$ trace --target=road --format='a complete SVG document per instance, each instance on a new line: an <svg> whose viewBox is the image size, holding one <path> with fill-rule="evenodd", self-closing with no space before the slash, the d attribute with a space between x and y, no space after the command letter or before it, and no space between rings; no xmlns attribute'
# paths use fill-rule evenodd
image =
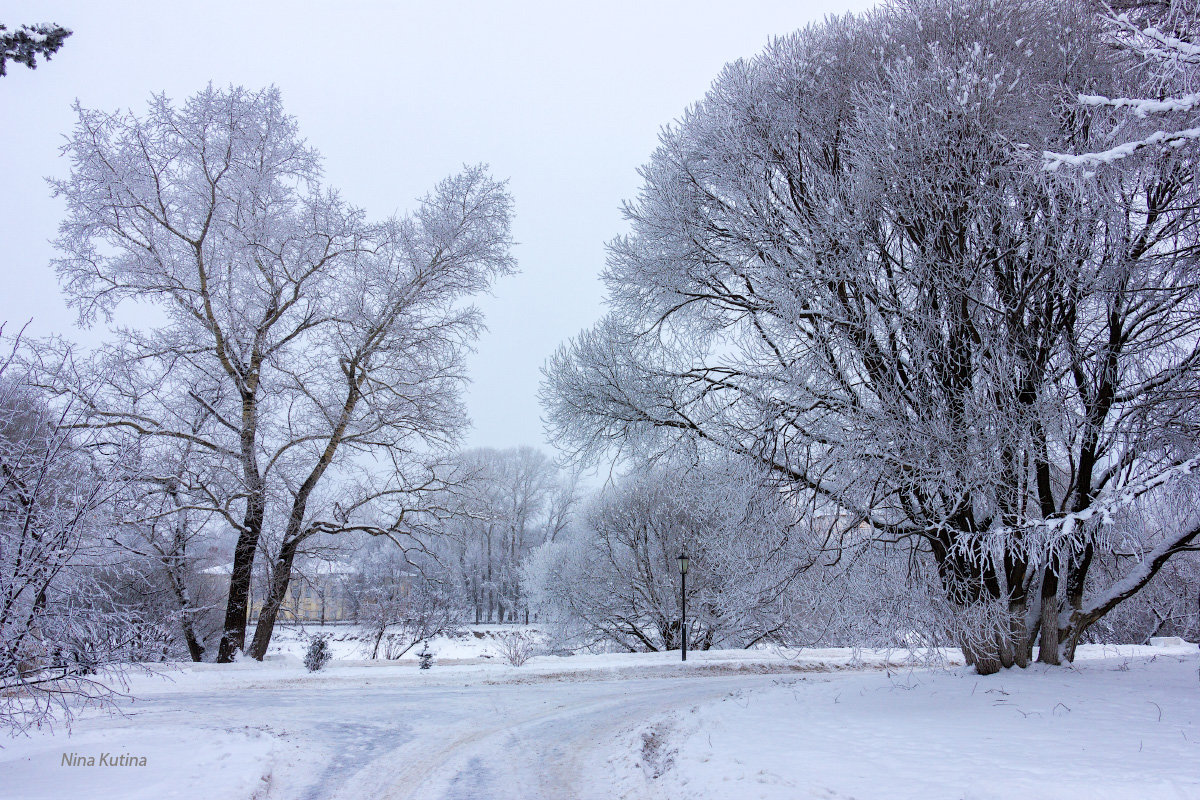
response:
<svg viewBox="0 0 1200 800"><path fill-rule="evenodd" d="M683 710L758 685L768 685L772 679L762 676L744 677L705 677L511 686L475 687L453 697L439 693L427 697L428 704L442 713L454 708L455 720L437 731L419 736L417 742L399 748L392 754L405 763L401 770L376 783L381 793L353 796L381 796L393 800L440 798L447 800L561 798L613 798L612 769L607 760L617 752L629 730L670 712Z"/></svg>
<svg viewBox="0 0 1200 800"><path fill-rule="evenodd" d="M779 675L694 675L614 680L533 680L529 682L448 686L390 685L385 681L350 686L305 682L287 686L266 684L248 692L179 692L137 701L128 718L107 725L134 728L144 734L158 724L169 730L189 721L198 728L251 729L282 738L303 755L291 764L277 764L262 797L304 800L351 799L409 800L441 798L448 800L552 800L650 796L645 787L628 781L614 793L614 767L609 761L630 739L630 731L658 717L779 680Z"/></svg>

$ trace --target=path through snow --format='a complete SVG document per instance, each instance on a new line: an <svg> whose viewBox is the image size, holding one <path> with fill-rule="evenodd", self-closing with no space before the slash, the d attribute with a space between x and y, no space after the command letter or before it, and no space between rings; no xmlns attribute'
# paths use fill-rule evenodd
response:
<svg viewBox="0 0 1200 800"><path fill-rule="evenodd" d="M138 677L126 717L84 713L69 738L60 732L0 743L0 795L4 800L190 798L453 800L637 798L947 798L1200 798L1200 692L1195 645L1175 652L1145 648L1098 651L1072 669L1030 668L982 678L965 669L821 671L857 664L848 651L826 651L795 663L763 655L705 653L684 667L663 654L538 660L520 669L491 664L441 667L427 672L408 667L342 664L314 676L293 665L254 664L196 668L165 679ZM63 754L99 756L103 752L148 757L147 767L63 766Z"/></svg>

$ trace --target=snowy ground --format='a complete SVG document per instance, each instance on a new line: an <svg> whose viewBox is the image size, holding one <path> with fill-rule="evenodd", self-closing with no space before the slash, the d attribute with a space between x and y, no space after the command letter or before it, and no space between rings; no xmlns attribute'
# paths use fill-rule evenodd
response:
<svg viewBox="0 0 1200 800"><path fill-rule="evenodd" d="M265 663L191 666L163 677L135 676L123 717L85 712L69 737L58 731L0 743L0 797L7 798L455 798L977 798L1200 798L1200 654L1191 646L1159 648L1086 648L1072 669L1033 668L982 678L964 669L881 668L886 654L834 650L806 651L791 659L763 650L695 653L681 666L677 653L537 658L519 669L463 652L425 672L409 664L338 660L320 674L308 675L292 656ZM102 753L147 757L146 767L66 766L63 755L99 758Z"/></svg>
<svg viewBox="0 0 1200 800"><path fill-rule="evenodd" d="M651 786L657 798L873 798L939 800L1022 798L1077 799L1200 798L1200 687L1195 647L1152 656L1098 658L1104 650L1091 647L1071 670L1038 666L983 678L964 669L871 674L808 675L785 679L770 689L738 692L715 703L675 711L631 732L614 771L624 779L615 795L641 796Z"/></svg>

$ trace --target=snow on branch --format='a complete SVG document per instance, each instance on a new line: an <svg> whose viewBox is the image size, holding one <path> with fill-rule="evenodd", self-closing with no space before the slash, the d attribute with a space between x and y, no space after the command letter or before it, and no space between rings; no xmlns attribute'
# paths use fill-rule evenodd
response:
<svg viewBox="0 0 1200 800"><path fill-rule="evenodd" d="M1138 117L1145 117L1150 114L1193 111L1200 105L1200 94L1190 94L1182 97L1157 100L1138 98L1110 98L1099 95L1080 95L1077 99L1081 105L1096 107L1103 106L1117 108L1131 108Z"/></svg>
<svg viewBox="0 0 1200 800"><path fill-rule="evenodd" d="M1053 171L1065 165L1074 166L1092 166L1115 162L1148 147L1178 147L1188 142L1200 139L1200 128L1191 128L1178 131L1158 131L1142 139L1125 143L1104 151L1075 155L1044 151L1045 170Z"/></svg>
<svg viewBox="0 0 1200 800"><path fill-rule="evenodd" d="M1200 455L1174 465L1150 477L1100 496L1086 509L1028 522L1020 525L996 527L978 535L988 541L1012 540L1021 543L1033 559L1048 558L1053 554L1077 549L1079 525L1098 517L1103 525L1111 524L1116 513L1131 506L1141 497L1180 478L1200 471ZM971 557L985 557L986 550L973 547L971 542L977 543L978 537L967 536L960 540L963 553ZM1168 548L1178 543L1178 536L1164 543Z"/></svg>
<svg viewBox="0 0 1200 800"><path fill-rule="evenodd" d="M1117 34L1126 39L1129 46L1135 48L1148 57L1188 64L1200 63L1200 46L1165 32L1154 26L1141 27L1131 21L1127 14L1123 13L1110 18L1110 23Z"/></svg>
<svg viewBox="0 0 1200 800"><path fill-rule="evenodd" d="M48 60L61 48L66 38L72 35L72 31L55 24L48 23L33 25L22 25L16 30L9 33L6 26L0 23L0 76L5 76L7 72L6 64L10 60L32 69L36 68L38 55Z"/></svg>
<svg viewBox="0 0 1200 800"><path fill-rule="evenodd" d="M1180 35L1168 33L1155 26L1141 26L1132 21L1127 14L1115 14L1110 10L1106 21L1118 45L1153 66L1152 74L1155 81L1174 83L1173 77L1182 66L1189 75L1194 65L1200 64L1200 46L1181 37L1190 35L1196 20L1187 21ZM1160 130L1102 151L1075 155L1048 151L1043 153L1043 166L1048 171L1055 171L1064 166L1089 167L1116 162L1146 148L1178 148L1200 138L1200 126L1177 130ZM1139 119L1154 115L1191 114L1200 109L1200 94L1191 93L1174 97L1148 98L1111 97L1092 94L1079 94L1076 100L1082 107L1126 109Z"/></svg>
<svg viewBox="0 0 1200 800"><path fill-rule="evenodd" d="M1194 511L1192 516L1180 529L1180 534L1166 539L1160 543L1152 550L1127 574L1103 592L1089 598L1083 608L1076 612L1085 618L1098 619L1122 601L1133 595L1149 582L1159 570L1167 559L1179 552L1186 550L1200 532L1200 518Z"/></svg>

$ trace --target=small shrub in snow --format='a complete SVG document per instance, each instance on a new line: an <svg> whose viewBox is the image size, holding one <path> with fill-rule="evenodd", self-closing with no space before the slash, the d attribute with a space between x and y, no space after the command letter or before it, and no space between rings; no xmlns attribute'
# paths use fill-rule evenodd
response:
<svg viewBox="0 0 1200 800"><path fill-rule="evenodd" d="M427 641L418 655L419 663L419 668L423 670L431 669L433 654L428 649Z"/></svg>
<svg viewBox="0 0 1200 800"><path fill-rule="evenodd" d="M536 644L534 637L524 632L513 631L501 634L497 638L501 657L509 664L518 667L522 666L535 654Z"/></svg>
<svg viewBox="0 0 1200 800"><path fill-rule="evenodd" d="M311 637L304 661L305 667L311 672L319 671L331 660L332 656L328 641L328 635L321 634Z"/></svg>

